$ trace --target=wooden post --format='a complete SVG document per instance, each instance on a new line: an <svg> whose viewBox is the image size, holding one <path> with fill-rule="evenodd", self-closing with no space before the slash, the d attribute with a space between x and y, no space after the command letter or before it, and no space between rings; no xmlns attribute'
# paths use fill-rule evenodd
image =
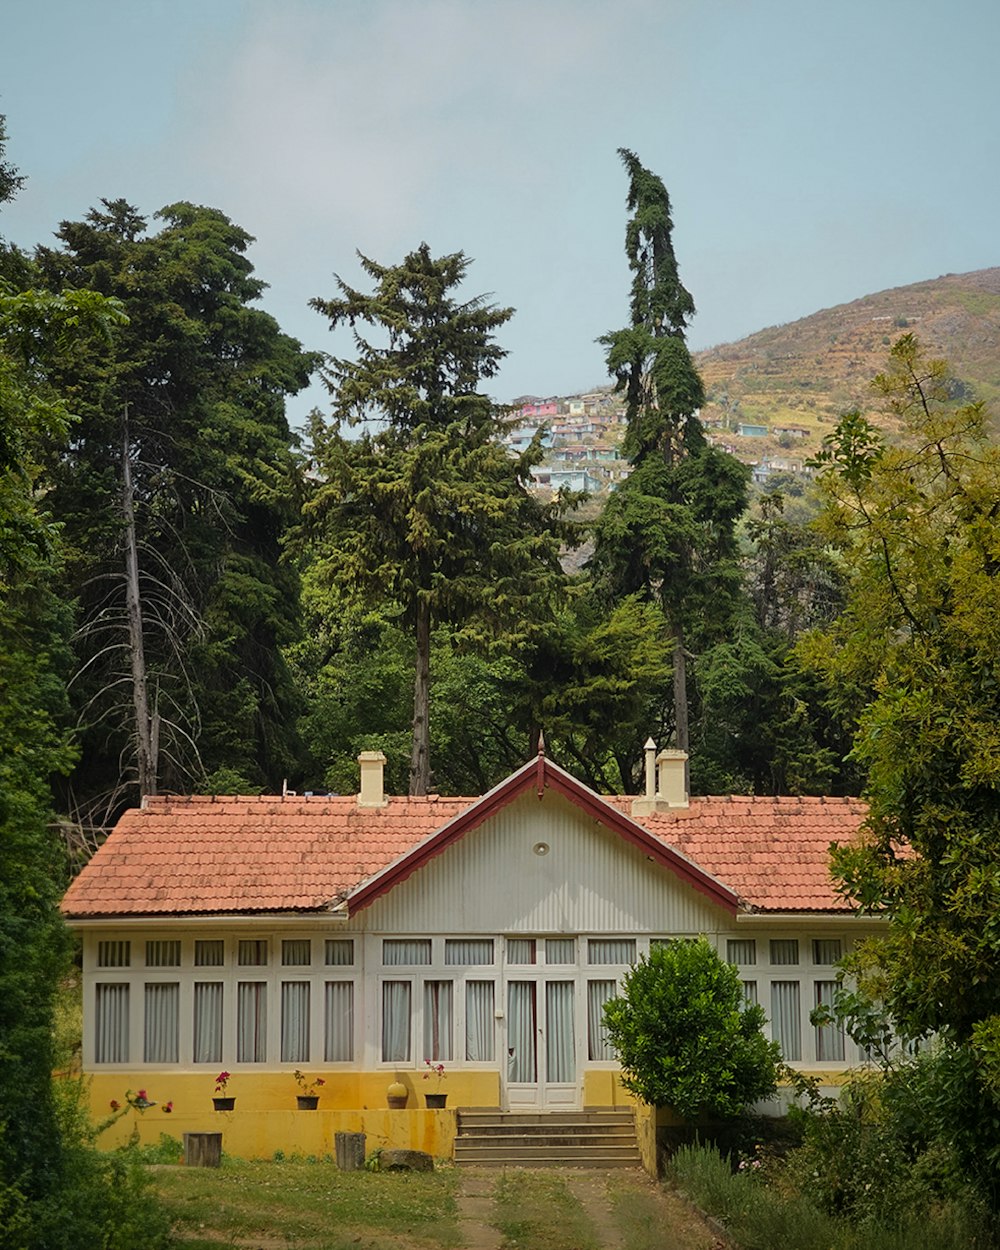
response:
<svg viewBox="0 0 1000 1250"><path fill-rule="evenodd" d="M186 1166L207 1167L219 1167L221 1160L222 1133L192 1133L184 1132L183 1137L183 1161Z"/></svg>
<svg viewBox="0 0 1000 1250"><path fill-rule="evenodd" d="M364 1170L365 1162L366 1135L362 1133L344 1132L335 1132L335 1158L338 1169L345 1171Z"/></svg>

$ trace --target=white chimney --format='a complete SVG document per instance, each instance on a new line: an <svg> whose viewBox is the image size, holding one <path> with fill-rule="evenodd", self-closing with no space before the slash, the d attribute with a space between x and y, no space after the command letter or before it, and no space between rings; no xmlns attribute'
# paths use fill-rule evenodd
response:
<svg viewBox="0 0 1000 1250"><path fill-rule="evenodd" d="M650 737L644 745L645 763L645 793L632 801L631 815L639 817L655 812L664 812L688 807L687 776L687 752L670 748L656 753L656 743Z"/></svg>
<svg viewBox="0 0 1000 1250"><path fill-rule="evenodd" d="M387 806L388 801L384 792L384 769L386 758L383 751L362 751L358 757L360 773L360 792L357 798L358 806L372 808Z"/></svg>

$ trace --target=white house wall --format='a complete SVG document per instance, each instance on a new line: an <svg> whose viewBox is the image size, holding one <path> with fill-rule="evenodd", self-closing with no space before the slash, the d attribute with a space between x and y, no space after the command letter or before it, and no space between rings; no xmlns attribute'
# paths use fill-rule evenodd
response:
<svg viewBox="0 0 1000 1250"><path fill-rule="evenodd" d="M534 795L523 796L439 854L393 890L357 915L352 923L371 932L478 934L594 933L713 934L732 927L732 918L667 869L651 864L645 855L558 795L548 791L540 802ZM535 848L548 847L541 855Z"/></svg>

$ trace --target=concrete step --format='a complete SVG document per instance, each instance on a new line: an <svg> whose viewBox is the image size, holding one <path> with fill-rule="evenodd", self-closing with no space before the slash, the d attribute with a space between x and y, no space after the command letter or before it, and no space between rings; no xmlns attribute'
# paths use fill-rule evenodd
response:
<svg viewBox="0 0 1000 1250"><path fill-rule="evenodd" d="M628 1109L507 1113L491 1109L458 1112L458 1135L455 1141L455 1160L457 1164L492 1166L619 1167L638 1167L641 1162L636 1140L633 1113Z"/></svg>

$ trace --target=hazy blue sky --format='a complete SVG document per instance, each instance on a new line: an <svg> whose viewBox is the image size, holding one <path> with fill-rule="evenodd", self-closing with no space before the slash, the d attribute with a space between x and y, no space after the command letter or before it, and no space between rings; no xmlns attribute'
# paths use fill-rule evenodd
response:
<svg viewBox="0 0 1000 1250"><path fill-rule="evenodd" d="M19 198L0 215L0 233L25 247L49 240L60 219L77 219L102 198L124 197L148 214L182 198L218 207L257 238L251 258L269 288L264 303L286 329L312 347L339 349L307 299L333 293L332 273L359 280L355 249L390 263L426 240L435 252L463 250L474 259L467 294L489 293L518 312L500 336L510 355L493 389L498 398L579 391L607 380L596 336L625 322L628 274L622 249L626 183L615 149L626 145L663 178L672 196L680 271L699 308L688 339L699 349L894 285L1000 264L1000 2L994 0L627 0L4 0L0 12L0 111L8 116L8 156L29 179ZM316 390L292 406L296 416L320 397Z"/></svg>

